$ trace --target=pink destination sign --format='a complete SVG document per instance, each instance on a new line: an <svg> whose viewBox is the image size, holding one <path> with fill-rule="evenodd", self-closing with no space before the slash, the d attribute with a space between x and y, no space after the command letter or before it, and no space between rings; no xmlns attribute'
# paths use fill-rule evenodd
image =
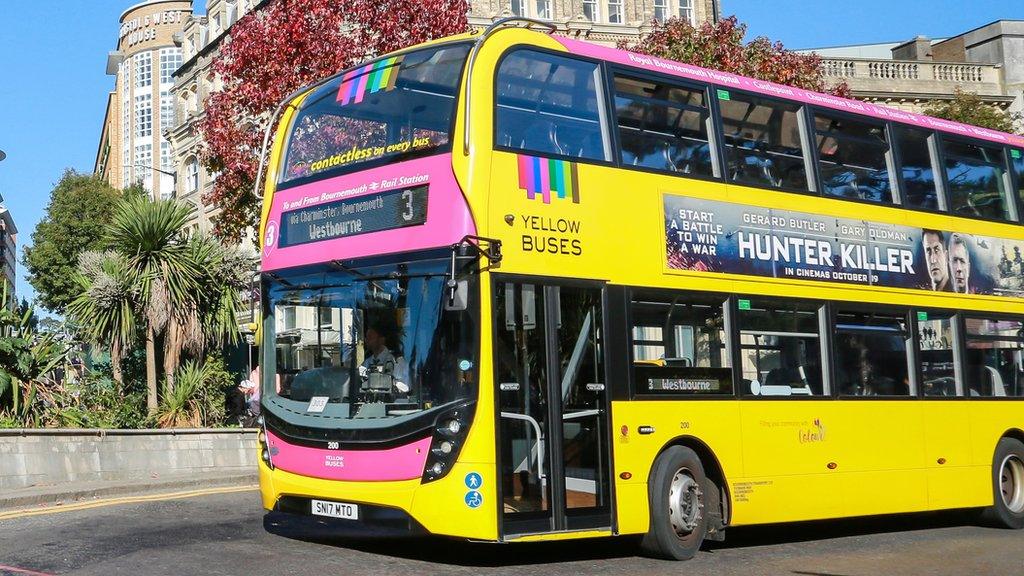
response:
<svg viewBox="0 0 1024 576"><path fill-rule="evenodd" d="M446 246L459 242L464 236L475 234L475 226L466 201L454 176L450 154L441 154L326 179L275 192L262 241L262 264L265 271L328 261ZM304 243L280 245L283 230L302 228ZM375 230L369 224L387 219L401 223L406 209L408 213L404 225ZM426 187L425 205L419 202ZM403 193L410 191L406 203Z"/></svg>
<svg viewBox="0 0 1024 576"><path fill-rule="evenodd" d="M431 442L430 436L392 449L378 450L328 450L290 444L268 431L267 438L273 464L276 468L305 476L333 480L356 481L390 481L407 480L421 477Z"/></svg>
<svg viewBox="0 0 1024 576"><path fill-rule="evenodd" d="M764 95L781 97L819 106L856 113L961 135L979 138L1011 146L1024 147L1024 137L1009 134L864 102L841 98L825 94L759 80L664 59L596 45L592 43L556 36L554 38L574 54L600 59L637 68L664 73L710 84L723 89L739 89Z"/></svg>

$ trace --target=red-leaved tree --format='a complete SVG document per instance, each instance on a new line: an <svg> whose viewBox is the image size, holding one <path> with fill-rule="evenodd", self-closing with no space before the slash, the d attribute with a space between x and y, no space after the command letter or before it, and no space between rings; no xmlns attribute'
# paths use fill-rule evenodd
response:
<svg viewBox="0 0 1024 576"><path fill-rule="evenodd" d="M828 93L842 97L850 97L849 88L845 82L830 86L826 83L820 56L813 54L801 54L785 49L780 42L773 42L764 37L758 37L747 43L743 42L748 28L734 16L730 16L715 23L706 22L697 27L684 20L676 18L655 25L654 30L635 43L620 42L618 47L640 53L809 90Z"/></svg>
<svg viewBox="0 0 1024 576"><path fill-rule="evenodd" d="M424 41L467 31L468 0L274 0L258 11L248 14L233 26L214 70L222 81L223 88L209 97L200 130L204 141L203 160L206 167L219 175L204 201L221 209L215 220L215 232L222 238L237 239L258 222L258 204L252 193L264 131L272 113L281 100L297 89L372 57Z"/></svg>

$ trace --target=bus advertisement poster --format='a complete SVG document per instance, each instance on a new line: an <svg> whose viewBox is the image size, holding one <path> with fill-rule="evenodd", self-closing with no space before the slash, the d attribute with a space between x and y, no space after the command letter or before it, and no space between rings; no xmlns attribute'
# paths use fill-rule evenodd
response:
<svg viewBox="0 0 1024 576"><path fill-rule="evenodd" d="M827 216L790 210L767 208L665 194L664 199L667 267L673 270L712 272L926 290L1018 297L1024 297L1024 241Z"/></svg>

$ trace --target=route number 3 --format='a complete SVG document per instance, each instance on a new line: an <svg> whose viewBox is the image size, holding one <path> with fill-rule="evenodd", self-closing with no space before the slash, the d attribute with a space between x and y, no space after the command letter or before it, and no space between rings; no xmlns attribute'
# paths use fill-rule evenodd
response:
<svg viewBox="0 0 1024 576"><path fill-rule="evenodd" d="M414 216L413 209L413 195L411 190L405 190L402 194L402 198L406 204L406 209L401 215L403 219L407 222L412 220Z"/></svg>

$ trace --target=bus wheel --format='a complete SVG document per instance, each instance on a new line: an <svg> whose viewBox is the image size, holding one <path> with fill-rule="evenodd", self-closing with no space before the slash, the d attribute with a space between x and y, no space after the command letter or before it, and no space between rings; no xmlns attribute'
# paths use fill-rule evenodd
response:
<svg viewBox="0 0 1024 576"><path fill-rule="evenodd" d="M704 511L705 499L703 487L707 485L704 469L698 455L691 449L679 446L673 446L664 451L655 461L648 481L650 509L650 527L641 544L644 551L651 556L668 559L683 560L692 558L700 548L707 532L707 516Z"/></svg>
<svg viewBox="0 0 1024 576"><path fill-rule="evenodd" d="M1002 438L998 443L993 463L994 506L989 509L989 516L999 526L1015 529L1024 529L1024 443L1012 438Z"/></svg>

